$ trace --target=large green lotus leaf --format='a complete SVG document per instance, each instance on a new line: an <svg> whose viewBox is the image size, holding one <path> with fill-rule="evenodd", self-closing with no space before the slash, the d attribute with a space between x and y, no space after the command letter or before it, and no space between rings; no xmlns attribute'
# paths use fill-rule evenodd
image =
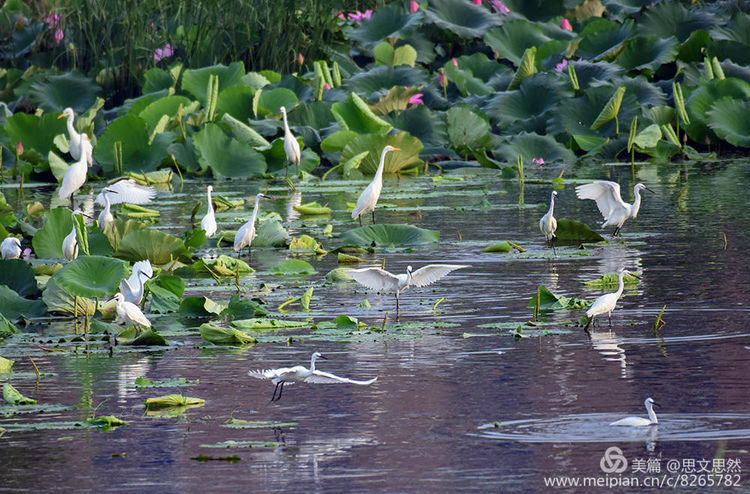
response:
<svg viewBox="0 0 750 494"><path fill-rule="evenodd" d="M221 119L222 124L226 125L235 137L240 143L248 145L255 148L263 148L270 146L270 142L267 140L253 128L232 116L231 114L225 113Z"/></svg>
<svg viewBox="0 0 750 494"><path fill-rule="evenodd" d="M678 42L674 37L666 38L660 38L656 36L638 36L629 40L626 45L617 57L615 62L627 71L647 69L655 71L663 65L674 61L676 57L678 49Z"/></svg>
<svg viewBox="0 0 750 494"><path fill-rule="evenodd" d="M525 163L531 163L532 159L537 158L543 158L545 163L560 163L571 164L577 161L576 155L549 135L540 135L532 133L522 133L508 138L507 143L494 150L495 155L501 157L510 163L515 163L520 154Z"/></svg>
<svg viewBox="0 0 750 494"><path fill-rule="evenodd" d="M329 126L336 121L331 109L331 104L323 101L315 101L304 105L300 105L288 113L288 121L291 126L307 126L316 129L321 129Z"/></svg>
<svg viewBox="0 0 750 494"><path fill-rule="evenodd" d="M615 77L611 78L609 83L598 81L592 81L592 87L596 87L606 85L617 87L621 86L626 88L626 93L634 97L637 102L645 107L651 107L663 105L667 104L667 96L663 91L659 85L650 83L642 74L634 78L630 77Z"/></svg>
<svg viewBox="0 0 750 494"><path fill-rule="evenodd" d="M349 244L365 246L371 246L388 247L394 245L413 245L439 242L440 232L436 230L429 230L406 224L374 224L352 229L342 234L340 239L343 244Z"/></svg>
<svg viewBox="0 0 750 494"><path fill-rule="evenodd" d="M733 145L740 147L750 147L750 119L747 118L750 113L750 101L746 100L739 100L727 97L716 101L707 114L707 123L714 130L718 136Z"/></svg>
<svg viewBox="0 0 750 494"><path fill-rule="evenodd" d="M227 88L220 92L216 108L218 115L228 114L240 122L246 122L252 118L253 114L253 101L256 89L251 86L245 85L236 85Z"/></svg>
<svg viewBox="0 0 750 494"><path fill-rule="evenodd" d="M355 93L351 93L347 100L334 103L331 110L341 129L346 130L351 130L360 133L380 133L385 134L393 128L390 124L374 114L365 101Z"/></svg>
<svg viewBox="0 0 750 494"><path fill-rule="evenodd" d="M616 88L606 85L596 87L591 87L581 97L569 99L563 99L548 123L548 129L551 134L570 136L587 135L610 136L615 135L615 124L614 119L595 130L589 129L611 98ZM640 107L635 100L635 96L626 91L621 104L618 116L620 131L624 130L626 134L633 117L640 113ZM563 139L558 136L558 140L567 140L567 138Z"/></svg>
<svg viewBox="0 0 750 494"><path fill-rule="evenodd" d="M606 240L599 234L586 225L580 222L559 217L555 234L558 241L565 242L598 242Z"/></svg>
<svg viewBox="0 0 750 494"><path fill-rule="evenodd" d="M95 103L97 95L102 91L93 80L77 72L68 72L61 75L46 75L35 80L31 85L29 92L30 99L47 112L60 112L66 107L71 107L77 113L82 113L89 109Z"/></svg>
<svg viewBox="0 0 750 494"><path fill-rule="evenodd" d="M175 81L170 72L159 67L152 67L145 72L143 85L141 89L142 94L146 94L163 90L168 90L175 85Z"/></svg>
<svg viewBox="0 0 750 494"><path fill-rule="evenodd" d="M349 130L339 130L327 136L321 143L321 150L326 153L340 152L352 140L361 134L355 131ZM384 120L390 122L390 119L384 117Z"/></svg>
<svg viewBox="0 0 750 494"><path fill-rule="evenodd" d="M50 313L58 313L68 315L94 315L96 307L96 302L91 299L83 297L75 297L57 284L55 280L50 278L45 286L42 296L43 301Z"/></svg>
<svg viewBox="0 0 750 494"><path fill-rule="evenodd" d="M384 173L389 174L401 172L421 166L424 162L418 157L424 146L420 140L404 132L392 135L372 134L363 134L351 140L342 151L340 158L342 163L357 155L366 151L371 151L360 163L359 170L366 175L374 175L378 167L382 150L387 144L401 149L387 153L384 166Z"/></svg>
<svg viewBox="0 0 750 494"><path fill-rule="evenodd" d="M540 286L537 293L531 297L528 306L532 308L538 305L538 309L545 310L566 309L571 310L575 310L587 308L591 306L593 302L572 297L571 298L555 294L551 292L544 286Z"/></svg>
<svg viewBox="0 0 750 494"><path fill-rule="evenodd" d="M147 124L149 134L151 134L159 121L163 115L167 115L171 119L176 115L181 105L184 107L191 103L190 99L184 96L175 95L171 95L159 99L151 103L138 114Z"/></svg>
<svg viewBox="0 0 750 494"><path fill-rule="evenodd" d="M4 259L0 261L0 285L5 285L23 297L32 297L38 295L39 291L34 272L31 266L27 261L20 259Z"/></svg>
<svg viewBox="0 0 750 494"><path fill-rule="evenodd" d="M474 94L479 95L486 95L493 92L493 88L478 77L475 77L472 71L462 65L461 61L457 61L458 67L451 61L447 61L443 67L443 70L447 80L454 84L463 97ZM499 70L501 65L497 64Z"/></svg>
<svg viewBox="0 0 750 494"><path fill-rule="evenodd" d="M6 144L13 148L18 141L22 142L25 151L32 150L38 151L41 155L46 157L55 147L53 141L56 135L66 132L65 120L57 118L58 114L50 113L43 114L41 117L20 112L18 112L7 119L4 129L10 142ZM7 164L2 166L7 168Z"/></svg>
<svg viewBox="0 0 750 494"><path fill-rule="evenodd" d="M118 291L120 281L128 276L127 263L121 260L102 256L80 256L67 264L52 277L56 283L74 296L94 298L112 295Z"/></svg>
<svg viewBox="0 0 750 494"><path fill-rule="evenodd" d="M256 236L253 242L253 247L284 246L289 238L289 233L283 226L280 220L276 217L269 217L265 219L259 219L256 229Z"/></svg>
<svg viewBox="0 0 750 494"><path fill-rule="evenodd" d="M246 333L234 328L229 328L210 323L205 323L200 326L199 331L203 339L211 343L218 345L253 345L257 343L257 340Z"/></svg>
<svg viewBox="0 0 750 494"><path fill-rule="evenodd" d="M270 115L274 115L279 114L282 106L288 110L297 104L298 99L295 93L289 89L281 87L270 89L263 88L257 91L253 100L253 108L257 118L264 118Z"/></svg>
<svg viewBox="0 0 750 494"><path fill-rule="evenodd" d="M46 313L46 308L43 300L29 300L22 297L12 289L5 285L0 285L0 313L13 323L21 318L30 319L28 318L39 317Z"/></svg>
<svg viewBox="0 0 750 494"><path fill-rule="evenodd" d="M371 48L381 41L387 38L402 38L409 33L411 27L415 25L421 18L421 16L413 15L409 15L400 3L395 2L386 5L374 11L370 19L364 20L360 25L349 32L348 37L353 40L358 41L366 47Z"/></svg>
<svg viewBox="0 0 750 494"><path fill-rule="evenodd" d="M70 209L61 207L52 209L47 212L45 222L41 229L39 229L32 239L32 245L37 258L58 258L62 257L62 244L65 237L72 231L73 225L72 217Z"/></svg>
<svg viewBox="0 0 750 494"><path fill-rule="evenodd" d="M195 97L204 106L206 106L207 100L207 92L209 79L211 75L217 75L219 83L219 94L225 89L232 86L243 83L242 78L245 74L244 65L240 62L233 62L229 66L223 65L217 65L195 69L186 69L182 76L182 89Z"/></svg>
<svg viewBox="0 0 750 494"><path fill-rule="evenodd" d="M156 279L148 282L148 287L151 294L151 301L150 310L154 313L158 313L177 312L184 292L185 284L183 279L177 276L169 275L162 271Z"/></svg>
<svg viewBox="0 0 750 494"><path fill-rule="evenodd" d="M750 14L746 13L735 13L725 26L715 27L710 30L711 39L725 41L733 41L746 46L750 46Z"/></svg>
<svg viewBox="0 0 750 494"><path fill-rule="evenodd" d="M696 63L702 61L707 52L716 53L715 47L715 43L710 34L705 30L699 30L692 33L688 39L680 45L677 56L678 61L689 63ZM688 82L686 77L685 82Z"/></svg>
<svg viewBox="0 0 750 494"><path fill-rule="evenodd" d="M155 170L161 162L167 155L166 151L169 145L174 139L174 135L168 132L158 134L150 145L149 140L148 125L144 119L131 114L119 118L110 124L99 139L94 151L94 159L102 165L102 169L109 174L114 173L115 157L114 149L117 141L121 142L122 148L122 164L123 172L131 171L136 172Z"/></svg>
<svg viewBox="0 0 750 494"><path fill-rule="evenodd" d="M129 232L120 242L114 256L131 261L137 261L146 259L150 260L152 264L159 265L163 265L179 257L187 255L187 250L182 240L178 238L160 231L151 229L143 229Z"/></svg>
<svg viewBox="0 0 750 494"><path fill-rule="evenodd" d="M633 141L634 145L642 150L656 147L662 136L662 132L658 124L651 124L639 132L635 137Z"/></svg>
<svg viewBox="0 0 750 494"><path fill-rule="evenodd" d="M566 82L547 73L539 73L524 79L517 90L498 92L483 109L491 119L497 122L501 128L517 121L528 122L538 118L546 119L545 114L558 105L561 99L572 96L569 86Z"/></svg>
<svg viewBox="0 0 750 494"><path fill-rule="evenodd" d="M317 272L309 262L299 259L288 259L283 261L270 269L270 272L278 276L306 276L316 274Z"/></svg>
<svg viewBox="0 0 750 494"><path fill-rule="evenodd" d="M246 177L252 175L260 175L266 172L266 161L262 154L226 135L217 124L210 123L205 125L203 129L195 134L193 138L194 146L199 155L198 159L203 168L210 168L215 175L226 177Z"/></svg>
<svg viewBox="0 0 750 494"><path fill-rule="evenodd" d="M600 113L592 124L590 129L595 130L613 119L617 119L621 104L626 90L625 87L618 87L603 108Z"/></svg>
<svg viewBox="0 0 750 494"><path fill-rule="evenodd" d="M599 81L609 81L615 78L621 78L624 73L624 69L616 64L601 61L593 63L586 61L579 61L575 62L571 62L576 72L576 76L582 89Z"/></svg>
<svg viewBox="0 0 750 494"><path fill-rule="evenodd" d="M503 3L513 14L520 14L532 21L539 21L544 22L556 17L565 15L567 9L571 9L578 5L579 0L573 0L572 6L570 0L559 1L553 0L504 0Z"/></svg>
<svg viewBox="0 0 750 494"><path fill-rule="evenodd" d="M691 123L685 127L690 138L697 142L703 143L706 137L716 137L708 125L708 112L717 100L727 97L743 100L750 100L750 84L742 80L731 78L721 80L713 80L705 82L687 97L686 106Z"/></svg>
<svg viewBox="0 0 750 494"><path fill-rule="evenodd" d="M382 118L392 124L395 130L407 132L421 141L425 147L436 146L434 147L443 146L447 138L446 123L444 119L425 105L416 105L401 111L394 112Z"/></svg>
<svg viewBox="0 0 750 494"><path fill-rule="evenodd" d="M518 66L526 49L535 46L540 46L552 40L552 38L546 35L542 28L538 24L522 19L516 19L505 23L501 27L490 29L484 37L484 42L499 54L500 58L509 60L516 66Z"/></svg>
<svg viewBox="0 0 750 494"><path fill-rule="evenodd" d="M463 38L469 39L482 37L491 27L499 25L502 21L500 17L491 13L485 8L460 0L430 0L425 11L425 21L436 25L440 28L448 30Z"/></svg>
<svg viewBox="0 0 750 494"><path fill-rule="evenodd" d="M386 94L393 86L407 86L407 87L428 85L428 75L423 69L406 66L375 66L369 70L358 74L346 80L343 86L348 90L361 95L368 99L372 98L373 96Z"/></svg>
<svg viewBox="0 0 750 494"><path fill-rule="evenodd" d="M623 23L618 23L605 18L594 20L587 24L581 34L581 40L575 53L576 55L592 61L600 59L613 60L622 47L623 42L637 34L634 22L631 19Z"/></svg>
<svg viewBox="0 0 750 494"><path fill-rule="evenodd" d="M446 112L448 140L449 145L460 152L466 152L467 150L476 151L487 149L491 146L490 126L486 119L476 114L467 108L456 106Z"/></svg>
<svg viewBox="0 0 750 494"><path fill-rule="evenodd" d="M635 14L639 12L653 3L653 0L602 0L602 4L606 7L607 13L618 19Z"/></svg>
<svg viewBox="0 0 750 494"><path fill-rule="evenodd" d="M674 36L681 42L687 40L693 32L702 29L709 30L720 23L720 18L706 9L689 8L681 3L673 1L659 2L646 10L638 22L638 30L640 34L665 39Z"/></svg>

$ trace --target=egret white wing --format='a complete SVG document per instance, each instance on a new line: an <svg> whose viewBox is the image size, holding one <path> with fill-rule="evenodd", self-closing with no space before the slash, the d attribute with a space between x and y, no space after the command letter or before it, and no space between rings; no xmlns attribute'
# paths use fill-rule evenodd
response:
<svg viewBox="0 0 750 494"><path fill-rule="evenodd" d="M304 382L321 384L338 383L345 383L361 385L368 385L374 383L377 377L365 381L355 380L338 376L319 370L315 370L312 374L304 378Z"/></svg>
<svg viewBox="0 0 750 494"><path fill-rule="evenodd" d="M153 200L156 195L156 191L151 187L142 185L131 179L121 179L105 187L115 192L109 194L110 203L113 205L122 203L139 204L145 204ZM104 205L104 192L102 192L96 197L95 202L100 205Z"/></svg>
<svg viewBox="0 0 750 494"><path fill-rule="evenodd" d="M360 284L370 289L382 291L394 291L398 289L399 277L391 273L380 268L363 268L359 269L351 269L344 272L351 276Z"/></svg>
<svg viewBox="0 0 750 494"><path fill-rule="evenodd" d="M621 197L620 187L617 183L609 181L598 181L587 184L576 187L576 194L579 199L590 199L595 201L602 215L605 220L609 219L616 210L626 206Z"/></svg>
<svg viewBox="0 0 750 494"><path fill-rule="evenodd" d="M437 281L449 273L455 270L468 267L468 265L435 264L430 264L412 272L412 284L418 287L421 287L429 285Z"/></svg>
<svg viewBox="0 0 750 494"><path fill-rule="evenodd" d="M150 278L153 277L153 269L149 259L138 261L133 265L133 273L139 271L145 274Z"/></svg>
<svg viewBox="0 0 750 494"><path fill-rule="evenodd" d="M290 133L284 138L284 147L286 156L289 161L294 163L299 164L301 157L301 153L299 144L295 137Z"/></svg>
<svg viewBox="0 0 750 494"><path fill-rule="evenodd" d="M137 306L129 302L123 302L122 304L125 312L127 316L132 322L145 327L152 327L150 322Z"/></svg>

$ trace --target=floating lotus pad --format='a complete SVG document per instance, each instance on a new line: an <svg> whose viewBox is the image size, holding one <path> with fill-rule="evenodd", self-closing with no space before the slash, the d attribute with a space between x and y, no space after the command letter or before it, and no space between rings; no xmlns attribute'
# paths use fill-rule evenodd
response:
<svg viewBox="0 0 750 494"><path fill-rule="evenodd" d="M251 336L237 329L224 327L209 323L205 323L200 326L199 330L202 337L205 341L218 345L255 345L258 341Z"/></svg>
<svg viewBox="0 0 750 494"><path fill-rule="evenodd" d="M437 243L440 239L440 231L432 230L423 229L412 225L376 224L357 228L348 231L343 234L340 239L343 243L370 246L387 247L393 245L415 245L429 243Z"/></svg>
<svg viewBox="0 0 750 494"><path fill-rule="evenodd" d="M127 263L121 260L102 256L80 256L69 263L62 269L53 275L52 279L61 287L74 296L93 298L113 295L118 291L120 281L128 276Z"/></svg>

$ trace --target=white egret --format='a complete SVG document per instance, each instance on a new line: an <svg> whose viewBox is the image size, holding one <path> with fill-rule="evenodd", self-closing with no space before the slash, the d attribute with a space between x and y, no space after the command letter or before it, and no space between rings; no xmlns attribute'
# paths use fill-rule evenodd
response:
<svg viewBox="0 0 750 494"><path fill-rule="evenodd" d="M658 420L655 412L653 408L654 406L658 406L650 396L644 402L644 404L648 414L648 419L634 416L624 418L611 423L608 425L615 426L626 426L643 427L658 424Z"/></svg>
<svg viewBox="0 0 750 494"><path fill-rule="evenodd" d="M141 304L144 292L144 284L146 279L150 279L153 275L153 269L149 260L143 260L135 263L130 277L126 279L121 280L120 285L120 292L123 296L125 301L129 302L138 306Z"/></svg>
<svg viewBox="0 0 750 494"><path fill-rule="evenodd" d="M280 109L283 119L285 133L284 138L284 148L287 162L295 163L297 168L297 173L299 173L299 166L301 158L301 153L299 144L288 125L286 108L282 106ZM288 167L285 166L286 172L288 176Z"/></svg>
<svg viewBox="0 0 750 494"><path fill-rule="evenodd" d="M248 246L248 255L250 255L251 244L256 235L255 224L259 207L260 199L270 199L270 197L258 192L253 211L250 220L243 225L236 233L234 241L234 251L239 252L243 247Z"/></svg>
<svg viewBox="0 0 750 494"><path fill-rule="evenodd" d="M386 144L381 154L380 161L373 180L361 194L352 213L352 219L359 218L360 226L362 226L362 222L361 215L368 211L372 211L372 219L375 224L375 215L374 211L382 189L382 179L386 154L391 151L398 151L401 149Z"/></svg>
<svg viewBox="0 0 750 494"><path fill-rule="evenodd" d="M206 215L202 218L201 223L201 227L205 232L207 238L211 237L215 234L217 229L217 225L214 210L212 203L212 199L211 194L213 190L212 185L207 185L207 207L208 209Z"/></svg>
<svg viewBox="0 0 750 494"><path fill-rule="evenodd" d="M95 199L95 203L104 206L105 204L105 189L110 194L114 193L114 196L110 195L109 199L112 205L123 203L137 204L138 205L147 203L154 199L156 192L152 187L142 185L131 179L119 179L106 187Z"/></svg>
<svg viewBox="0 0 750 494"><path fill-rule="evenodd" d="M22 252L21 243L19 239L15 237L9 236L4 239L0 245L0 250L2 253L2 259L15 259L19 258Z"/></svg>
<svg viewBox="0 0 750 494"><path fill-rule="evenodd" d="M470 267L466 265L437 264L430 264L412 272L412 266L408 266L405 274L395 275L383 269L374 267L348 270L344 272L351 276L360 284L370 289L388 292L395 292L397 312L399 308L399 298L401 293L411 286L423 287L431 284L439 280L454 270Z"/></svg>
<svg viewBox="0 0 750 494"><path fill-rule="evenodd" d="M646 190L653 193L653 191L641 183L637 183L634 187L634 202L632 205L624 202L621 196L619 184L609 181L596 181L591 183L580 185L576 187L576 194L579 199L590 199L596 201L597 206L605 220L601 227L613 225L616 226L612 236L617 236L625 221L630 218L636 218L641 204L640 190Z"/></svg>
<svg viewBox="0 0 750 494"><path fill-rule="evenodd" d="M63 256L67 261L71 261L78 257L78 247L75 224L74 220L73 227L71 233L64 238L62 246ZM72 212L73 219L77 215L84 214L80 209L77 209Z"/></svg>
<svg viewBox="0 0 750 494"><path fill-rule="evenodd" d="M326 359L318 351L312 354L309 369L301 365L272 369L249 371L248 374L253 377L260 379L270 379L275 385L271 401L278 401L281 397L285 383L292 384L296 382L302 382L324 384L344 383L362 385L369 385L376 381L377 377L368 380L362 381L341 377L315 369L315 364L317 358Z"/></svg>
<svg viewBox="0 0 750 494"><path fill-rule="evenodd" d="M540 230L545 237L547 242L553 249L553 253L556 253L554 245L554 241L556 238L554 234L557 227L557 221L554 216L554 208L555 200L558 194L557 191L552 191L549 210L539 221L539 226Z"/></svg>
<svg viewBox="0 0 750 494"><path fill-rule="evenodd" d="M86 134L81 134L81 155L76 162L71 165L65 173L59 192L59 196L62 200L70 196L72 210L74 208L73 203L74 203L73 194L82 187L85 182L90 156L93 150L89 139Z"/></svg>
<svg viewBox="0 0 750 494"><path fill-rule="evenodd" d="M102 192L104 198L105 206L98 216L98 225L101 231L105 232L106 228L115 220L111 212L110 203L110 194L117 194L117 191L107 188L105 188Z"/></svg>
<svg viewBox="0 0 750 494"><path fill-rule="evenodd" d="M127 323L131 324L136 328L136 332L139 333L141 327L151 328L151 324L139 307L132 303L125 300L122 293L118 293L113 296L116 301L117 323Z"/></svg>
<svg viewBox="0 0 750 494"><path fill-rule="evenodd" d="M591 323L593 323L595 316L607 313L609 319L609 323L611 327L611 313L615 308L617 302L621 296L624 289L624 278L627 273L637 278L637 276L623 268L619 270L619 281L618 290L615 292L602 295L596 299L590 308L586 311L586 315L590 318L585 328L586 331Z"/></svg>
<svg viewBox="0 0 750 494"><path fill-rule="evenodd" d="M82 153L82 135L77 132L74 126L75 114L71 107L69 107L64 109L62 113L58 117L58 119L67 117L67 129L69 136L69 150L70 154L74 160L79 160ZM89 163L87 164L91 165L91 156L88 157Z"/></svg>

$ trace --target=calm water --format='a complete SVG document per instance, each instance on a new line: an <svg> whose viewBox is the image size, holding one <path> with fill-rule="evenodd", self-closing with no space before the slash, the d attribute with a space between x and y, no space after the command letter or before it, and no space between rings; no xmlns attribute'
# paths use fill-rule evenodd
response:
<svg viewBox="0 0 750 494"><path fill-rule="evenodd" d="M291 254L280 248L256 248L251 265L259 272L242 280L245 297L261 296L271 309L313 285L312 315L291 312L290 317L328 321L343 313L379 327L387 311L389 332L352 338L303 338L310 330L294 330L294 344L266 342L247 348L210 346L196 332L201 322L170 315L149 317L173 345L166 350L136 351L117 345L111 357L99 340L64 346L65 352L44 352L75 330L71 320L32 324L27 330L37 334L29 344L0 344L0 355L16 360L11 384L40 403L64 405L72 408L0 417L0 426L9 429L0 439L0 492L70 490L181 492L285 491L289 492L544 491L546 478L620 478L603 470L600 461L608 447L617 446L629 463L621 476L637 478L676 477L690 466L740 463L738 491L750 486L750 413L748 407L750 269L747 260L750 230L745 184L750 183L750 163L645 167L634 176L657 192L646 195L639 217L624 224L622 242L587 248L587 256L572 256L577 246L558 247L559 258L548 259L537 224L547 207L551 184L526 181L521 207L518 184L477 169L454 170L451 175L465 180L433 182L431 178L387 180L381 202L393 206L377 210L378 223L408 223L441 231L441 243L412 249L379 250L364 257L393 271L437 261L472 265L429 287L403 293L401 315L396 322L393 296L370 293L351 283L324 284L326 273L337 266L335 254L306 258L320 274L291 280L262 273ZM529 300L541 284L558 294L592 299L602 293L581 284L623 266L644 273L637 290L627 290L612 318L611 333L605 323L588 337L574 322L584 311L558 311L542 314L554 335L516 339L497 324L530 321ZM264 209L279 212L291 234L309 233L331 250L340 244L335 236L353 227L345 202L354 202L363 184L325 183L323 187L301 184L302 202L327 203L334 211L330 218L303 219L288 210L288 199L264 203ZM306 364L315 350L330 358L318 365L324 370L357 379L379 378L372 386L298 384L286 387L282 400L269 404L274 385L247 377L249 369ZM190 213L205 184L190 183L170 194L162 192L153 207L163 211L159 228L179 234L188 227ZM115 415L129 424L107 432L94 429L13 430L12 425L82 420L96 408L96 415ZM173 416L145 414L143 399L178 392L207 400L204 406ZM594 202L576 200L573 183L563 185L555 216L579 220L597 228L601 221ZM661 404L659 426L642 429L614 428L606 424L627 415L646 416L642 403L648 395ZM611 168L604 173L581 170L577 177L619 180L626 200L633 201L631 168ZM202 294L225 304L235 287L219 287L211 280L188 280L186 295ZM253 196L261 186L248 181L215 182L215 192L234 198ZM191 387L140 389L132 385L138 375L158 380L180 377L199 381ZM532 257L480 253L482 247L508 239L528 249ZM250 210L232 210L218 214L220 228L234 229ZM227 428L232 419L290 423L279 428ZM225 441L251 441L254 446L209 448ZM196 461L198 454L216 458L236 455L240 461ZM652 325L664 305L664 328L653 334ZM45 375L37 383L28 354ZM26 192L40 197L49 206L48 190ZM334 238L321 235L324 225L333 224ZM268 193L287 197L280 184ZM560 173L552 168L540 176L553 178ZM570 492L608 490L578 487ZM398 333L391 324L408 323ZM366 298L371 308L356 307ZM16 196L6 188L9 203Z"/></svg>

